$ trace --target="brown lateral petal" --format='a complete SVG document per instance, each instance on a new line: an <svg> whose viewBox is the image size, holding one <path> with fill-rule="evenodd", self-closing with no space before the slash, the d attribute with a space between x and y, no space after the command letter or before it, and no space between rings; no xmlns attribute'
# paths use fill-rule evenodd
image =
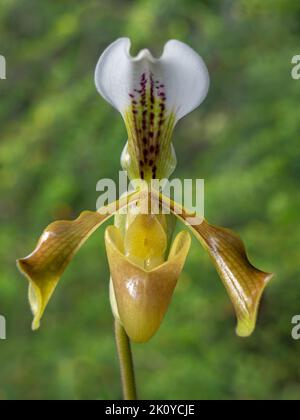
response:
<svg viewBox="0 0 300 420"><path fill-rule="evenodd" d="M97 228L106 220L108 216L101 215L96 212L85 211L74 221L61 221L55 222L48 226L43 233L39 241L35 250L28 257L18 260L17 264L20 270L29 280L29 299L34 316L33 327L34 331L40 327L40 320L47 305L55 289L60 278L76 252Z"/></svg>
<svg viewBox="0 0 300 420"><path fill-rule="evenodd" d="M244 245L240 237L231 230L211 225L205 221L197 226L192 226L192 228L197 234L201 242L209 253L226 288L235 309L238 321L237 334L242 337L246 337L252 334L255 328L259 304L264 290L271 279L274 275L256 269L249 261Z"/></svg>
<svg viewBox="0 0 300 420"><path fill-rule="evenodd" d="M118 229L114 226L109 226L106 232L106 244L107 252L111 273L115 298L117 303L118 314L127 334L133 342L146 342L155 334L161 323L171 300L173 292L184 265L190 246L191 241L190 236L187 232L181 232L174 241L168 261L151 271L147 271L136 265L124 255L123 243L121 235Z"/></svg>
<svg viewBox="0 0 300 420"><path fill-rule="evenodd" d="M137 200L139 196L139 192L134 192L130 196L122 198L119 202L111 204L97 212L85 211L75 221L60 221L52 223L46 228L38 242L36 249L28 257L17 260L17 264L21 272L26 276L29 281L29 299L34 317L32 328L35 330L39 328L41 318L61 276L76 253L85 242L94 232L103 223L114 214L115 211L127 206L129 202Z"/></svg>
<svg viewBox="0 0 300 420"><path fill-rule="evenodd" d="M160 196L160 200L163 206L171 209L177 217L185 222L194 233L199 241L208 252L220 276L232 302L235 310L238 321L237 330L237 335L244 337L250 336L253 332L256 324L258 308L264 289L272 278L273 274L267 273L259 270L252 265L249 261L244 244L239 236L231 230L211 225L205 220L198 225L188 225L187 220L195 215L189 213L166 197Z"/></svg>

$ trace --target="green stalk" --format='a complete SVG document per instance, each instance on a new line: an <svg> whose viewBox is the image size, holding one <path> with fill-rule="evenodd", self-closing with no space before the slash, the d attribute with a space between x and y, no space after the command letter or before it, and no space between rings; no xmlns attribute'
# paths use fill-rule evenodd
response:
<svg viewBox="0 0 300 420"><path fill-rule="evenodd" d="M115 320L115 334L118 354L120 366L122 385L124 400L137 400L137 396L135 378L133 361L131 349L130 341L124 329L119 321Z"/></svg>

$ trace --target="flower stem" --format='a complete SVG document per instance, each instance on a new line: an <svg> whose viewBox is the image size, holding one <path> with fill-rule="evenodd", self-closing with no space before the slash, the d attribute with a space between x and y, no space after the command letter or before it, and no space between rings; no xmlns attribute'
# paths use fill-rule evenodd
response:
<svg viewBox="0 0 300 420"><path fill-rule="evenodd" d="M119 359L124 400L137 400L137 396L135 378L133 361L131 349L130 341L124 329L119 321L115 320L115 333L117 348Z"/></svg>

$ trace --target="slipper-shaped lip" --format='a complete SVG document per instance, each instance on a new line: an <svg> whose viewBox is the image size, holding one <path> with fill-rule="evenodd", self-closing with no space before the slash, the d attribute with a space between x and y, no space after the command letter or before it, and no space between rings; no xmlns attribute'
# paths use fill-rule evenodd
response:
<svg viewBox="0 0 300 420"><path fill-rule="evenodd" d="M114 226L110 226L106 231L105 235L107 252L111 273L113 286L119 317L128 335L133 342L146 342L153 336L160 326L171 300L176 285L185 263L191 244L191 238L188 232L183 232L179 233L174 242L170 252L168 260L159 266L152 270L146 270L133 262L124 254L123 239L118 229Z"/></svg>

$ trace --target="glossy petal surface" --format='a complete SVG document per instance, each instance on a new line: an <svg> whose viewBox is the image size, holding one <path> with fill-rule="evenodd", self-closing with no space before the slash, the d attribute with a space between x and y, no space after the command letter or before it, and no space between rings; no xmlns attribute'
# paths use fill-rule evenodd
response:
<svg viewBox="0 0 300 420"><path fill-rule="evenodd" d="M120 319L128 335L133 342L146 342L153 336L159 327L170 303L173 293L175 287L184 265L190 246L191 240L189 234L185 232L179 234L173 244L168 260L163 264L152 270L148 271L133 263L124 253L124 246L123 239L119 231L116 227L112 226L106 230L106 244L108 257L112 278L114 294Z"/></svg>

